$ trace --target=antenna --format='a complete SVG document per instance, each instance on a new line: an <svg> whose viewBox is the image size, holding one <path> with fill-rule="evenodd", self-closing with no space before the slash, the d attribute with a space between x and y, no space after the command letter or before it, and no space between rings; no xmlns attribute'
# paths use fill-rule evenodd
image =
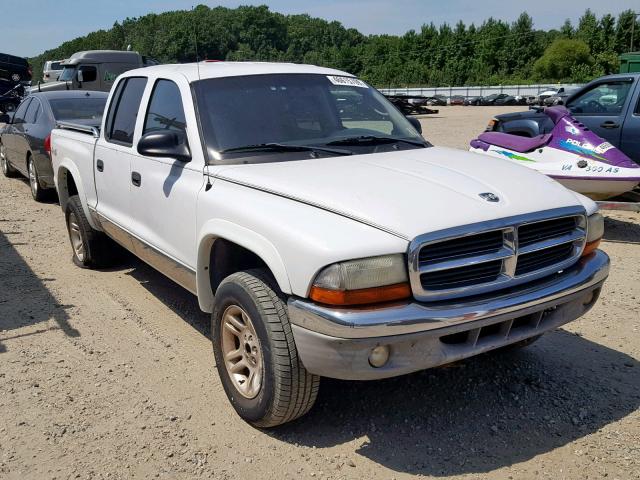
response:
<svg viewBox="0 0 640 480"><path fill-rule="evenodd" d="M200 79L199 64L198 44L197 37L197 22L195 16L195 11L193 5L191 8L192 16L194 17L193 20L194 25L193 32L194 43L196 58L196 64L198 79Z"/></svg>

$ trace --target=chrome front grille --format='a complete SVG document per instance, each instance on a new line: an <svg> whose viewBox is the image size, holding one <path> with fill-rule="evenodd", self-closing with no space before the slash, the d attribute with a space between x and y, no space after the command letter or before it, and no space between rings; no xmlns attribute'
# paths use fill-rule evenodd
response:
<svg viewBox="0 0 640 480"><path fill-rule="evenodd" d="M421 249L419 253L420 261L423 264L463 257L467 255L489 254L498 252L503 246L503 235L501 230L495 230L450 240L451 241L430 244Z"/></svg>
<svg viewBox="0 0 640 480"><path fill-rule="evenodd" d="M584 247L586 235L586 218L584 208L563 208L449 229L420 236L411 243L408 256L410 277L414 298L424 301L434 301L478 294L509 287L558 272L576 262Z"/></svg>
<svg viewBox="0 0 640 480"><path fill-rule="evenodd" d="M520 248L549 238L553 238L564 234L568 234L575 230L576 226L576 217L571 216L527 224L520 226L518 230L518 241Z"/></svg>
<svg viewBox="0 0 640 480"><path fill-rule="evenodd" d="M494 281L499 277L502 272L502 260L495 260L493 261L485 262L442 270L434 271L421 275L421 284L424 289L436 291L464 287L475 284Z"/></svg>

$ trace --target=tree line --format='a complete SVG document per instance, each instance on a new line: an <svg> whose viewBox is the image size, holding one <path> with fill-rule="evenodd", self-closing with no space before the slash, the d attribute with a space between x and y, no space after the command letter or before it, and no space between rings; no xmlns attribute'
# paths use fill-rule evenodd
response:
<svg viewBox="0 0 640 480"><path fill-rule="evenodd" d="M365 35L352 28L345 28L341 23L303 15L287 15L270 11L267 6L243 6L233 9L200 5L194 9L153 14L117 22L108 30L100 30L64 43L31 59L35 81L41 79L43 61L63 59L78 51L97 49L134 50L165 63L190 62L200 59L276 61L314 64L337 68L355 74L376 86L450 86L516 84L559 82L584 82L601 75L616 72L619 65L618 55L629 50L634 21L637 39L636 44L640 45L640 25L629 9L615 17L607 13L599 18L588 9L574 26L568 19L559 29L537 30L530 15L523 13L512 23L490 17L480 25L458 22L455 26L424 24L419 31L411 30L403 35Z"/></svg>

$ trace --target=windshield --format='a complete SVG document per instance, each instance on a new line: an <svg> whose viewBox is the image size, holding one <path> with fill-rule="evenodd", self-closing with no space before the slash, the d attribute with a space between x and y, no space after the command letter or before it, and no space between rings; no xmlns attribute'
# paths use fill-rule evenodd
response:
<svg viewBox="0 0 640 480"><path fill-rule="evenodd" d="M348 153L368 153L403 148L423 148L428 145L401 113L377 91L358 79L314 74L272 74L205 79L194 83L194 88L202 129L210 160L227 164L242 155L244 161L276 161L309 158L311 147L324 147L340 144L339 149ZM271 149L246 149L242 147L271 146L277 144L278 155ZM307 150L291 149L283 156L283 146L304 146ZM327 149L322 154L332 154ZM255 159L245 157L269 157Z"/></svg>
<svg viewBox="0 0 640 480"><path fill-rule="evenodd" d="M74 77L76 68L75 66L67 66L63 68L62 72L59 77L59 81L72 81Z"/></svg>
<svg viewBox="0 0 640 480"><path fill-rule="evenodd" d="M50 104L55 120L59 121L70 120L97 120L102 118L106 102L106 98L101 98L89 97L86 98L51 99Z"/></svg>

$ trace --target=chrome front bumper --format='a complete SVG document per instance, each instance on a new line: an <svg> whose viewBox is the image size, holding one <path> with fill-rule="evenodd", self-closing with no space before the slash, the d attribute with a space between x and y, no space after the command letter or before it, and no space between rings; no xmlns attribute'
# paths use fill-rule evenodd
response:
<svg viewBox="0 0 640 480"><path fill-rule="evenodd" d="M395 376L451 362L541 334L578 318L591 308L598 296L602 285L609 273L609 257L603 252L598 250L563 272L508 290L473 298L444 302L421 303L413 302L376 307L343 309L323 306L297 298L291 298L288 303L290 320L299 354L307 370L318 375L346 379L373 379ZM388 345L391 352L389 363L377 369L369 365L368 358L371 349L379 345Z"/></svg>

